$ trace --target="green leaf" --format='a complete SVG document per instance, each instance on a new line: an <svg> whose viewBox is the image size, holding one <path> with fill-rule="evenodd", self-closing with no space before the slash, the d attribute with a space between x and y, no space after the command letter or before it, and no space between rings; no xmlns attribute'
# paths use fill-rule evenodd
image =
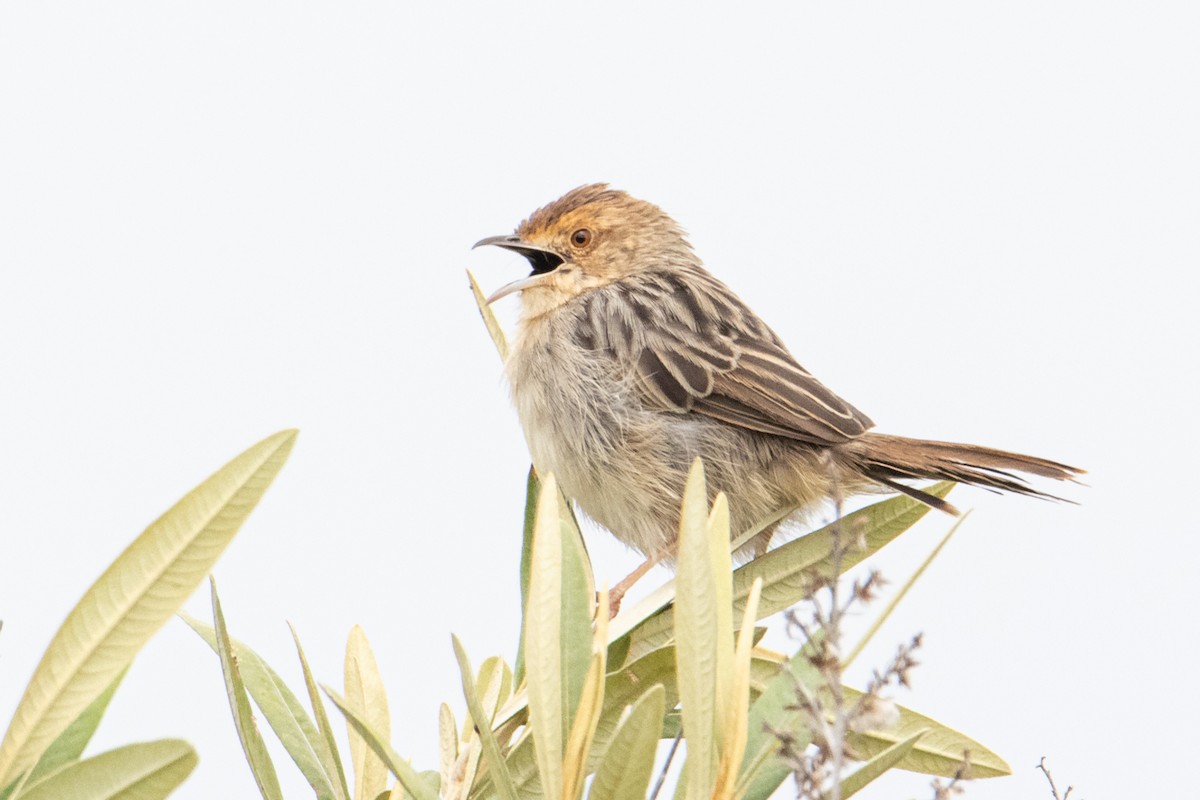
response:
<svg viewBox="0 0 1200 800"><path fill-rule="evenodd" d="M747 784L743 796L745 800L767 800L790 773L782 761L774 757L779 747L778 739L769 729L791 732L797 749L803 749L811 740L811 734L804 720L804 712L787 708L796 702L795 682L799 681L813 691L824 691L823 678L807 657L813 646L807 645L783 665L783 669L769 682L750 709L749 740L743 763L741 781ZM895 764L902 769L951 778L962 766L964 751L970 751L972 767L965 777L974 778L993 777L1011 774L1009 766L994 753L977 742L931 719L898 705L899 723L889 730L847 734L847 744L862 759L869 760L914 737L921 737ZM843 686L843 695L847 704L853 705L862 694L857 690Z"/></svg>
<svg viewBox="0 0 1200 800"><path fill-rule="evenodd" d="M761 576L764 585L761 604L757 616L762 619L785 609L804 599L806 592L806 577L811 571L831 568L830 554L834 525L841 524L845 530L863 533L867 545L864 550L852 550L841 559L841 570L845 572L879 550L917 522L928 512L929 507L902 494L847 515L840 521L788 543L746 564L733 573L733 614L740 614L754 579ZM630 630L629 658L635 659L672 641L675 611L669 606ZM941 482L923 490L938 497L944 497L955 485L950 482Z"/></svg>
<svg viewBox="0 0 1200 800"><path fill-rule="evenodd" d="M137 652L194 591L265 492L287 458L298 432L290 430L277 433L245 451L197 487L146 529L85 593L54 637L28 685L0 747L0 787L32 767L60 734L98 697L129 664Z"/></svg>
<svg viewBox="0 0 1200 800"><path fill-rule="evenodd" d="M151 742L127 745L66 766L31 785L20 795L21 800L159 800L168 796L190 773L198 762L194 749L186 742L174 739L165 739Z"/></svg>
<svg viewBox="0 0 1200 800"><path fill-rule="evenodd" d="M485 723L476 726L486 755L493 780L502 800L517 800L517 795L505 761L490 725ZM469 712L473 720L484 720L492 718L485 714L474 685L469 660L466 653L457 637L452 635L452 641L456 657L460 668L463 691Z"/></svg>
<svg viewBox="0 0 1200 800"><path fill-rule="evenodd" d="M897 764L901 769L945 777L953 777L963 765L964 752L969 752L970 768L962 775L966 779L974 779L1006 776L1012 774L1009 765L995 753L969 737L934 720L901 706L899 723L889 730L847 734L847 745L858 755L865 759L873 758L894 745L924 730L923 735L910 752ZM854 704L862 693L858 691L844 686L845 702Z"/></svg>
<svg viewBox="0 0 1200 800"><path fill-rule="evenodd" d="M289 622L289 628L292 634L305 681L306 688L323 746L316 748L325 766L325 772L329 776L339 798L346 800L350 797L345 775L336 740L322 701L314 678L294 627Z"/></svg>
<svg viewBox="0 0 1200 800"><path fill-rule="evenodd" d="M347 699L342 697L328 686L322 685L322 689L334 704L343 714L356 736L360 737L373 752L400 782L408 793L418 800L438 800L438 796L436 776L428 773L419 773L404 759L393 750L384 735L373 727L368 719L350 705Z"/></svg>
<svg viewBox="0 0 1200 800"><path fill-rule="evenodd" d="M41 757L29 775L28 784L33 784L41 777L68 763L79 759L95 731L111 699L126 673L127 669L121 672L112 682L51 745Z"/></svg>
<svg viewBox="0 0 1200 800"><path fill-rule="evenodd" d="M654 768L660 731L665 710L665 691L661 685L655 685L638 699L618 726L604 756L597 769L588 796L589 800L644 800Z"/></svg>
<svg viewBox="0 0 1200 800"><path fill-rule="evenodd" d="M512 674L506 663L499 657L493 656L484 660L479 669L475 683L476 689L481 691L480 700L483 711L488 717L484 720L474 724L492 724L496 713L510 697L512 688Z"/></svg>
<svg viewBox="0 0 1200 800"><path fill-rule="evenodd" d="M918 732L883 751L863 765L852 774L842 781L841 788L841 798L848 798L863 788L907 757L925 731Z"/></svg>
<svg viewBox="0 0 1200 800"><path fill-rule="evenodd" d="M766 685L756 701L750 706L747 743L740 772L739 783L747 784L741 796L746 800L767 800L790 773L783 761L775 756L779 749L779 740L772 730L790 731L795 740L796 749L802 750L811 742L811 734L803 721L803 712L794 709L797 699L795 686L798 682L815 690L823 684L823 678L808 658L813 646L808 644L786 662Z"/></svg>
<svg viewBox="0 0 1200 800"><path fill-rule="evenodd" d="M485 297L471 271L467 270L469 280L472 293L485 325L502 360L507 361L509 347L503 330L487 302Z"/></svg>
<svg viewBox="0 0 1200 800"><path fill-rule="evenodd" d="M346 795L334 789L339 780L337 773L328 762L328 745L295 696L276 672L253 650L241 642L231 639L231 646L235 655L244 686L283 745L320 800L338 800ZM181 618L219 654L215 630L211 626L181 613Z"/></svg>
<svg viewBox="0 0 1200 800"><path fill-rule="evenodd" d="M520 580L521 624L514 670L514 681L518 686L525 680L525 656L524 651L532 555L534 525L538 499L542 486L532 465L528 471L519 576Z"/></svg>
<svg viewBox="0 0 1200 800"><path fill-rule="evenodd" d="M529 599L526 614L526 637L525 650L527 654L529 719L527 725L532 733L543 792L547 798L559 798L562 793L562 756L569 728L570 705L561 632L562 593L562 542L559 530L558 505L553 493L557 489L554 477L550 474L539 496L535 525Z"/></svg>
<svg viewBox="0 0 1200 800"><path fill-rule="evenodd" d="M210 578L216 645L237 732L256 783L264 800L284 800L274 767L257 727L244 684L240 674L237 655L233 651L228 635L214 580Z"/></svg>
<svg viewBox="0 0 1200 800"><path fill-rule="evenodd" d="M356 625L351 628L347 643L344 671L345 675L345 699L386 743L390 737L390 719L383 681L365 633L360 626ZM356 725L348 724L348 734L354 774L354 798L372 798L387 789L388 767L372 747L359 736Z"/></svg>
<svg viewBox="0 0 1200 800"><path fill-rule="evenodd" d="M458 735L452 711L447 704L443 703L439 706L439 767L440 785L449 789L454 778L455 766L459 756Z"/></svg>
<svg viewBox="0 0 1200 800"><path fill-rule="evenodd" d="M602 710L593 739L588 766L589 771L595 770L603 760L618 728L625 709L657 685L664 689L666 707L672 708L678 703L679 697L675 669L675 652L672 646L654 652L606 676ZM531 737L524 736L512 747L508 760L508 769L515 787L523 798L542 796L538 782Z"/></svg>
<svg viewBox="0 0 1200 800"><path fill-rule="evenodd" d="M903 494L848 514L841 520L783 546L748 564L734 576L734 589L738 610L755 577L764 577L764 591L759 616L763 618L790 607L805 597L806 577L814 570L833 577L834 564L830 554L838 525L849 535L862 535L866 545L863 549L852 548L840 559L840 574L844 573L877 552L914 525L930 511L930 507ZM943 499L955 486L954 482L944 481L923 489L930 494ZM768 583L771 587L770 599L767 590Z"/></svg>
<svg viewBox="0 0 1200 800"><path fill-rule="evenodd" d="M585 574L578 534L571 523L560 516L557 483L552 475L548 475L539 496L535 526L529 600L526 615L526 666L528 677L529 726L534 738L543 790L550 798L562 794L562 761L591 657L591 642L589 582Z"/></svg>
<svg viewBox="0 0 1200 800"><path fill-rule="evenodd" d="M722 632L718 585L709 540L708 509L704 470L698 458L691 467L684 492L679 529L675 609L676 666L682 705L683 728L688 745L684 770L688 776L688 800L702 800L711 796L714 786L717 765L718 683L721 666L719 652L724 644L722 633L728 634L731 623ZM728 535L721 546L728 564ZM726 601L725 614L731 613Z"/></svg>

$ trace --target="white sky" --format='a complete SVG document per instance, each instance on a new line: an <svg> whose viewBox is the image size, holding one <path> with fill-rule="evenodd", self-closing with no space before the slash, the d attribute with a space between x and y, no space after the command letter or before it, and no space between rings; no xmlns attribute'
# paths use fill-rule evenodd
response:
<svg viewBox="0 0 1200 800"><path fill-rule="evenodd" d="M290 463L216 570L230 627L300 687L285 620L295 622L320 680L339 684L345 633L357 621L371 637L391 694L395 747L424 769L436 765L436 704L462 705L448 634L460 634L476 664L491 653L512 654L518 623L516 568L527 453L463 274L470 266L491 289L527 270L515 255L468 249L575 185L603 179L661 205L689 230L699 254L785 338L802 363L891 432L1005 446L1088 467L1090 488L1068 488L1078 507L958 490L955 502L978 510L881 635L876 660L917 629L927 634L914 689L900 701L977 737L1009 760L1017 775L968 787L972 799L1046 796L1038 757L1086 797L1171 795L1194 751L1198 535L1193 519L1200 186L1200 14L1193 3L805 3L736 9L481 5L417 12L396 3L0 4L0 724L8 717L51 634L87 585L148 522L235 453L284 426L303 429ZM116 699L95 746L180 735L198 746L202 762L177 797L253 796L213 655L176 620L146 647ZM950 524L939 517L884 552L873 563L899 582ZM637 559L596 531L590 539L600 578L615 582ZM926 777L900 776L892 793L928 797ZM310 796L300 776L280 761L289 796ZM207 617L202 592L186 608Z"/></svg>

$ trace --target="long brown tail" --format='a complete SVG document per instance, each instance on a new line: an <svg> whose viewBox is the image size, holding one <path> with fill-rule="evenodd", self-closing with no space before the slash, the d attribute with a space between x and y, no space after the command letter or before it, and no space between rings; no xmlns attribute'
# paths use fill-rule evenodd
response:
<svg viewBox="0 0 1200 800"><path fill-rule="evenodd" d="M908 438L869 432L845 445L845 450L854 459L859 469L869 478L944 511L957 514L957 510L943 500L901 483L899 479L922 479L949 480L995 490L1057 500L1063 499L1033 488L1015 471L1058 480L1073 480L1085 470L1049 460L980 446Z"/></svg>

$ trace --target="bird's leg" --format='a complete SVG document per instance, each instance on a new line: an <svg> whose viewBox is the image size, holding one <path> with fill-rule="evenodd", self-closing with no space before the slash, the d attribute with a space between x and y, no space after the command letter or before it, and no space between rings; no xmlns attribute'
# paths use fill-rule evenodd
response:
<svg viewBox="0 0 1200 800"><path fill-rule="evenodd" d="M675 551L677 543L671 542L651 555L628 575L611 588L609 592L610 620L618 614L624 594L652 568Z"/></svg>

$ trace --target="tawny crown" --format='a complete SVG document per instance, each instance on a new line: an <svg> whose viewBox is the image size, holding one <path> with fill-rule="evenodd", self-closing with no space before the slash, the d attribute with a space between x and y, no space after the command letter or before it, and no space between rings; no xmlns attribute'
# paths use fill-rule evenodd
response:
<svg viewBox="0 0 1200 800"><path fill-rule="evenodd" d="M579 187L537 210L518 226L516 233L521 241L550 249L594 276L614 278L646 268L663 264L665 260L693 262L694 256L682 230L675 221L658 207L621 191L608 188L608 184L591 184Z"/></svg>

